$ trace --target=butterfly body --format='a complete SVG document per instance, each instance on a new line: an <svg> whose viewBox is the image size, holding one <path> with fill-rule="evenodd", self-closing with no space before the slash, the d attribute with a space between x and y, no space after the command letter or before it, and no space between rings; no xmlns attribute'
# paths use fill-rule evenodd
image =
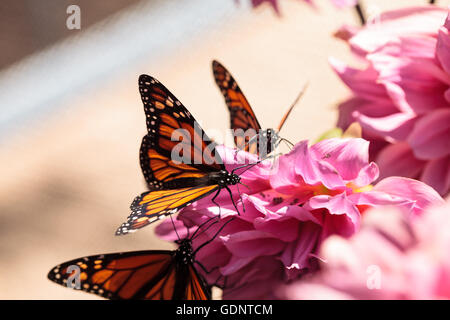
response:
<svg viewBox="0 0 450 320"><path fill-rule="evenodd" d="M235 185L239 183L241 179L240 178L237 174L231 173L225 170L221 170L221 171L213 173L208 174L208 180L207 184L210 185L218 185L220 189L221 188L225 188L231 185Z"/></svg>
<svg viewBox="0 0 450 320"><path fill-rule="evenodd" d="M182 178L165 182L161 185L163 189L178 189L187 187L208 186L212 185L216 185L220 188L224 188L231 185L234 185L240 182L240 178L237 174L231 173L225 170L222 170L218 172L211 172L201 177L197 178Z"/></svg>
<svg viewBox="0 0 450 320"><path fill-rule="evenodd" d="M75 259L54 267L48 274L49 279L61 285L89 292L110 299L120 299L181 300L203 300L210 299L210 291L202 277L197 272L194 267L195 255L192 248L192 243L190 239L184 239L177 242L179 246L176 251L160 250L138 251L97 255Z"/></svg>
<svg viewBox="0 0 450 320"><path fill-rule="evenodd" d="M192 241L189 239L183 239L175 242L179 245L179 246L177 250L175 252L175 260L181 265L187 265L193 263L194 263L194 253L192 247Z"/></svg>
<svg viewBox="0 0 450 320"><path fill-rule="evenodd" d="M263 159L273 151L275 150L281 140L281 138L278 134L276 130L271 128L269 128L264 130L260 130L257 137L258 141L258 150L259 156Z"/></svg>

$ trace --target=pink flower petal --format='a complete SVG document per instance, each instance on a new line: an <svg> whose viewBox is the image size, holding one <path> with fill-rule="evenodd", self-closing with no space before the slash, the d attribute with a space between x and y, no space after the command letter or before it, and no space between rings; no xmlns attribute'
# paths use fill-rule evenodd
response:
<svg viewBox="0 0 450 320"><path fill-rule="evenodd" d="M338 139L329 139L321 141L311 147L311 151L317 159L321 159L330 164L338 171L340 177L345 180L349 181L355 179L360 175L360 171L368 165L368 154L369 142L363 139L358 138L348 139Z"/></svg>
<svg viewBox="0 0 450 320"><path fill-rule="evenodd" d="M281 257L281 260L285 266L289 269L295 269L300 270L309 267L309 262L310 254L316 246L319 240L319 237L321 232L321 228L317 225L313 223L304 223L299 231L299 235L298 240L294 242L290 242L284 251Z"/></svg>
<svg viewBox="0 0 450 320"><path fill-rule="evenodd" d="M450 14L449 14L443 27L441 27L439 31L436 51L436 55L442 66L445 71L450 75L450 19Z"/></svg>
<svg viewBox="0 0 450 320"><path fill-rule="evenodd" d="M249 230L235 233L223 239L224 245L234 256L241 257L253 257L263 255L272 255L281 251L285 245L283 242L266 232L255 230Z"/></svg>
<svg viewBox="0 0 450 320"><path fill-rule="evenodd" d="M423 181L434 188L438 192L441 194L448 194L450 187L450 156L430 161L427 163L422 174L421 179Z"/></svg>
<svg viewBox="0 0 450 320"><path fill-rule="evenodd" d="M184 224L183 221L173 218L173 225L172 222L169 218L165 220L155 228L155 231L156 235L162 239L172 241L170 240L177 239L177 232L181 239L182 238L186 238L187 236L187 229ZM176 233L174 227L174 225L176 229Z"/></svg>
<svg viewBox="0 0 450 320"><path fill-rule="evenodd" d="M413 114L397 113L384 117L374 118L368 117L359 113L360 112L355 111L355 117L357 118L363 129L372 134L383 137L388 141L393 142L393 141L402 140L406 139L412 128L413 128L416 116Z"/></svg>
<svg viewBox="0 0 450 320"><path fill-rule="evenodd" d="M363 187L368 185L377 179L379 175L379 169L375 162L372 162L367 165L361 169L358 175L353 181L353 185L359 187Z"/></svg>
<svg viewBox="0 0 450 320"><path fill-rule="evenodd" d="M288 189L299 186L299 180L294 168L299 152L304 152L305 148L307 149L308 145L308 141L302 141L297 143L289 153L284 155L283 157L279 157L276 163L277 169L277 174L272 175L270 178L270 183L273 188L278 190L283 193L286 193Z"/></svg>
<svg viewBox="0 0 450 320"><path fill-rule="evenodd" d="M409 144L413 150L415 156L420 159L427 160L440 158L446 155L450 154L450 108L445 109L440 109L426 115L417 120L415 126L408 139Z"/></svg>
<svg viewBox="0 0 450 320"><path fill-rule="evenodd" d="M323 154L321 155L319 150L311 151L315 156L312 156L308 147L307 144L302 143L298 145L298 155L295 164L295 172L302 177L305 183L309 185L313 185L321 183L326 187L330 189L334 189L345 186L345 184L338 172L331 163L319 159L330 156L327 154ZM320 142L328 141L333 139L327 139ZM341 139L334 139L338 141Z"/></svg>
<svg viewBox="0 0 450 320"><path fill-rule="evenodd" d="M394 57L378 53L373 54L368 57L372 62L379 72L379 76L377 82L384 85L387 93L399 110L406 113L422 114L427 112L431 109L437 109L447 106L447 103L443 96L446 87L442 83L450 83L450 77L435 63L434 50L429 53L434 57L425 59L423 58L407 58L403 57L403 51L401 57Z"/></svg>
<svg viewBox="0 0 450 320"><path fill-rule="evenodd" d="M385 95L385 88L380 84L376 84L376 80L378 76L378 72L372 68L368 68L361 71L361 70L349 67L342 62L334 58L329 58L329 62L332 67L335 71L340 77L343 82L359 96L365 99L372 100L387 100L387 97Z"/></svg>
<svg viewBox="0 0 450 320"><path fill-rule="evenodd" d="M358 205L368 205L372 207L385 206L405 206L410 207L413 202L412 200L405 199L399 196L389 194L385 192L373 191L367 191L365 192L355 193L348 196L349 200Z"/></svg>
<svg viewBox="0 0 450 320"><path fill-rule="evenodd" d="M447 89L444 94L444 96L446 100L446 101L450 103L450 89Z"/></svg>
<svg viewBox="0 0 450 320"><path fill-rule="evenodd" d="M421 212L430 205L436 204L440 204L444 202L438 193L431 187L419 181L407 178L399 177L390 177L380 181L373 189L375 191L385 192L385 193L415 202L413 213L417 214Z"/></svg>
<svg viewBox="0 0 450 320"><path fill-rule="evenodd" d="M222 274L225 276L232 274L236 272L246 266L252 261L254 260L254 256L250 257L241 257L235 256L233 255L227 265L224 266L220 268Z"/></svg>
<svg viewBox="0 0 450 320"><path fill-rule="evenodd" d="M360 219L360 213L356 206L348 199L345 193L342 193L335 196L320 195L313 197L304 205L305 209L311 210L323 208L328 210L331 215L343 215L347 217L348 221L347 226L342 228L342 233L353 233L354 231L359 229ZM350 232L347 230L351 230Z"/></svg>
<svg viewBox="0 0 450 320"><path fill-rule="evenodd" d="M425 162L416 158L415 157L410 146L405 142L400 142L386 146L378 155L375 162L378 164L380 171L380 179L396 175L412 178L417 178L424 166Z"/></svg>
<svg viewBox="0 0 450 320"><path fill-rule="evenodd" d="M256 230L264 231L285 242L294 241L299 236L299 227L302 222L309 221L316 223L319 223L317 219L308 211L297 205L289 205L281 207L277 212L272 213L268 212L266 216L254 219L254 225Z"/></svg>
<svg viewBox="0 0 450 320"><path fill-rule="evenodd" d="M363 52L373 52L382 46L391 41L399 36L411 34L412 35L433 35L439 27L443 24L448 12L445 8L435 6L410 7L382 13L379 18L380 23L370 25L363 29L349 41L353 50L357 50Z"/></svg>

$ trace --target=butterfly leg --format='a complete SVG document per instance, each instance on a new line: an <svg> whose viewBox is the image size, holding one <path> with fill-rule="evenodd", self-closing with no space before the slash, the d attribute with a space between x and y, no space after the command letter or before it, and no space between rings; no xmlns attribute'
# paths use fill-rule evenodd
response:
<svg viewBox="0 0 450 320"><path fill-rule="evenodd" d="M239 194L240 200L242 204L243 208L243 212L245 212L245 205L243 201L242 196L239 189L239 184L235 185L237 186L237 189Z"/></svg>
<svg viewBox="0 0 450 320"><path fill-rule="evenodd" d="M213 217L206 220L206 221L200 224L196 230L195 230L190 239L193 240L195 239L203 233L205 232L215 224L219 222L219 218L217 217ZM216 219L216 221L213 221L209 226L202 230L202 228L214 219ZM194 224L196 224L192 221L191 219L191 223ZM188 230L189 232L189 229ZM202 232L199 232L200 231Z"/></svg>
<svg viewBox="0 0 450 320"><path fill-rule="evenodd" d="M224 223L214 235L214 236L210 237L212 238L208 240L197 247L193 253L194 256L199 250L213 241L225 227L228 223L234 220L234 216L227 221L225 222Z"/></svg>
<svg viewBox="0 0 450 320"><path fill-rule="evenodd" d="M210 284L208 283L209 286L214 286L218 287L222 289L225 287L227 277L226 277L219 272L219 276L217 278L214 282ZM196 261L193 262L198 265L203 272L208 275L217 270L221 268L218 266L214 267L210 270L207 270L200 262ZM219 282L222 278L224 278L223 285L219 284Z"/></svg>
<svg viewBox="0 0 450 320"><path fill-rule="evenodd" d="M207 274L210 274L221 267L218 266L214 267L210 270L206 270L208 269L201 263L197 261L193 261Z"/></svg>
<svg viewBox="0 0 450 320"><path fill-rule="evenodd" d="M192 238L192 240L193 240L199 236L204 233L210 228L214 225L218 223L219 223L219 218L217 217L213 218L218 220L214 221L213 220L213 224L212 222L208 227L203 230L201 231L203 232L198 233L197 236ZM200 227L199 228L200 230Z"/></svg>
<svg viewBox="0 0 450 320"><path fill-rule="evenodd" d="M220 187L214 196L211 201L219 208L219 219L221 216L221 207L215 200L219 194L222 188L221 189Z"/></svg>
<svg viewBox="0 0 450 320"><path fill-rule="evenodd" d="M239 215L240 215L239 210L237 207L237 206L233 198L232 192L231 191L229 187L225 187L225 188L228 192L230 196L232 203L238 214Z"/></svg>

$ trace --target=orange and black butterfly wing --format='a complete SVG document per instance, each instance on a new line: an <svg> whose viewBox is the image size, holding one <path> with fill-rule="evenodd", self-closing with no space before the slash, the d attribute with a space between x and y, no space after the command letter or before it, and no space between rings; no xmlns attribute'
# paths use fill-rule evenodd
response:
<svg viewBox="0 0 450 320"><path fill-rule="evenodd" d="M220 189L218 185L206 185L207 186L184 187L186 188L163 190L158 190L146 192L135 198L130 207L132 212L129 216L126 222L121 225L116 231L116 235L121 235L133 232L168 215L177 213L180 210L190 204Z"/></svg>
<svg viewBox="0 0 450 320"><path fill-rule="evenodd" d="M142 141L140 152L140 161L142 170L150 190L167 189L176 189L180 187L202 185L209 173L226 169L215 147L215 143L209 138L190 113L172 93L157 80L147 75L140 75L139 80L139 89L146 116L147 134Z"/></svg>
<svg viewBox="0 0 450 320"><path fill-rule="evenodd" d="M137 252L116 253L84 257L67 262L53 268L48 275L49 279L59 284L76 289L78 277L79 289L91 293L110 299L139 299L160 300L183 299L206 299L210 297L209 291L202 281L197 285L192 284L190 272L191 264L180 266L175 256L175 251L135 251ZM196 294L191 294L194 290Z"/></svg>
<svg viewBox="0 0 450 320"><path fill-rule="evenodd" d="M215 59L212 63L213 72L215 80L221 91L224 97L230 113L230 127L234 132L235 145L240 149L243 149L252 153L257 153L259 149L258 146L258 140L254 136L259 134L261 127L250 105L235 80L226 68ZM241 133L247 133L244 135L238 134Z"/></svg>
<svg viewBox="0 0 450 320"><path fill-rule="evenodd" d="M186 300L211 300L211 293L209 288L206 284L202 277L198 274L196 270L192 264L187 265L187 272L188 278L187 284L185 287L184 295L186 298Z"/></svg>

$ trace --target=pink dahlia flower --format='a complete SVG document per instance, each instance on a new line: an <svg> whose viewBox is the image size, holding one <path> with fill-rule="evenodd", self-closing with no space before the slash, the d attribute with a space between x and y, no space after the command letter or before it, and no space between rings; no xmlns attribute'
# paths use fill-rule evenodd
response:
<svg viewBox="0 0 450 320"><path fill-rule="evenodd" d="M280 156L275 163L275 169L271 171L272 163L264 161L241 174L241 181L248 187L239 186L242 198L241 202L236 185L232 190L235 199L238 203L239 216L231 201L229 195L224 189L216 200L220 208L213 204L210 197L201 200L181 212L175 222L176 230L181 238L190 234L209 218L220 216L220 222L209 228L205 224L193 242L194 249L212 238L225 223L234 217L218 234L213 241L200 249L195 259L208 271L205 276L210 285L219 282L224 288L223 299L261 299L274 298L275 289L280 285L317 269L317 251L322 241L334 233L348 238L359 229L361 216L367 208L388 205L400 207L417 217L430 203L441 201L440 196L430 187L420 182L405 178L392 177L384 180L374 186L370 185L378 176L378 169L375 163L368 163L368 142L362 139L328 139L308 147L307 141L300 142L288 154ZM253 155L223 147L218 149L229 171L246 161L257 161ZM168 240L177 240L171 221L167 218L157 229L157 235Z"/></svg>
<svg viewBox="0 0 450 320"><path fill-rule="evenodd" d="M320 255L325 262L321 264L321 270L309 279L296 282L281 289L281 297L295 299L450 299L450 200L444 205L434 207L415 220L410 219L397 209L393 208L380 210L374 209L368 211L364 217L361 230L348 240L337 236L329 237L322 245Z"/></svg>
<svg viewBox="0 0 450 320"><path fill-rule="evenodd" d="M443 196L450 192L450 27L449 10L433 6L402 9L383 13L379 18L379 23L369 25L360 29L344 27L336 34L347 41L352 49L367 65L360 69L350 67L335 59L330 59L331 64L341 79L353 91L353 97L339 106L339 117L338 126L345 129L356 120L363 128L363 137L371 142L371 156L380 167L380 178L396 175L418 179L432 186Z"/></svg>

